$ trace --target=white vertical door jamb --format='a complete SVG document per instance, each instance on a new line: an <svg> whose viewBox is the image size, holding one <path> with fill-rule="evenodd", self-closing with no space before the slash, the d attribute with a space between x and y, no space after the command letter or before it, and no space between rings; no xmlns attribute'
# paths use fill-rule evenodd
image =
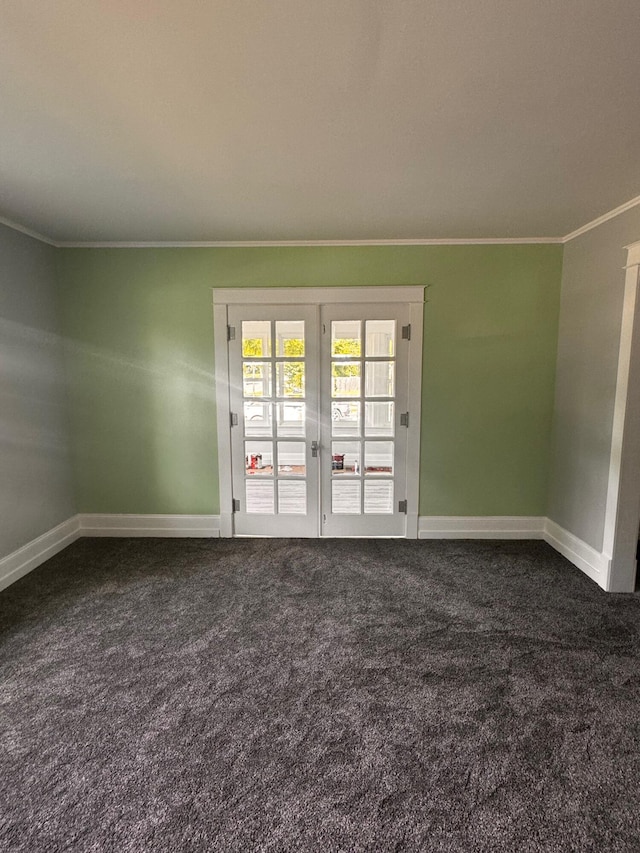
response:
<svg viewBox="0 0 640 853"><path fill-rule="evenodd" d="M616 390L608 487L605 517L603 552L609 563L605 589L611 592L632 592L635 586L638 527L640 519L640 301L638 291L640 264L640 242L628 247Z"/></svg>
<svg viewBox="0 0 640 853"><path fill-rule="evenodd" d="M220 537L233 537L233 531L231 449L228 344L227 334L228 318L227 304L214 303L213 309L214 317L214 343L217 439L219 496L220 504Z"/></svg>
<svg viewBox="0 0 640 853"><path fill-rule="evenodd" d="M410 415L410 425L407 441L406 463L407 467L406 486L406 494L408 505L405 533L406 538L414 539L418 538L419 514L420 463L421 414L422 406L423 327L425 304L421 303L410 303L410 321L411 335L408 365L408 407Z"/></svg>

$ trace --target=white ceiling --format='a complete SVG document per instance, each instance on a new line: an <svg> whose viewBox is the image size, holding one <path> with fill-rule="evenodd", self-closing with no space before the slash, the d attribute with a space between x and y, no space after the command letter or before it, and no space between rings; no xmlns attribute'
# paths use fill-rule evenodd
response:
<svg viewBox="0 0 640 853"><path fill-rule="evenodd" d="M0 5L0 215L61 241L202 241L542 237L562 236L640 193L640 3L636 0L276 0L4 0Z"/></svg>

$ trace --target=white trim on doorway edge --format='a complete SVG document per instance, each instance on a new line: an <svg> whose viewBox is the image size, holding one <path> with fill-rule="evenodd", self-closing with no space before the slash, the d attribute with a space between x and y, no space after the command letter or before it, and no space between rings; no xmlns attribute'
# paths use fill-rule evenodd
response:
<svg viewBox="0 0 640 853"><path fill-rule="evenodd" d="M234 536L230 425L231 414L228 339L229 307L239 305L306 305L327 306L335 304L374 304L393 303L409 305L411 338L417 348L413 357L409 356L409 381L408 396L410 400L421 399L422 363L423 348L422 341L426 285L380 285L376 286L225 288L212 289L214 336L214 349L220 504L220 536L227 537ZM406 538L416 538L418 530L418 517L415 509L418 505L419 482L416 478L408 478L406 496L409 508L406 521ZM408 470L419 470L420 448L420 423L421 409L419 405L412 415L412 428L408 437L407 456Z"/></svg>
<svg viewBox="0 0 640 853"><path fill-rule="evenodd" d="M617 592L634 592L636 577L636 554L640 511L640 380L640 241L627 247L628 254L625 275L618 362L604 528L603 551L610 557L606 589Z"/></svg>

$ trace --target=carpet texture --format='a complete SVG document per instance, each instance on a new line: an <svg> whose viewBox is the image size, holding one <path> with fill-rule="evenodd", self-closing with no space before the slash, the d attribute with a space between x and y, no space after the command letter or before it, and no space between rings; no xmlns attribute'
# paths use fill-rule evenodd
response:
<svg viewBox="0 0 640 853"><path fill-rule="evenodd" d="M96 540L82 539L0 594L1 755L0 760L0 849L8 851L136 851L519 851L640 851L640 602L635 596L608 596L544 543L376 540Z"/></svg>

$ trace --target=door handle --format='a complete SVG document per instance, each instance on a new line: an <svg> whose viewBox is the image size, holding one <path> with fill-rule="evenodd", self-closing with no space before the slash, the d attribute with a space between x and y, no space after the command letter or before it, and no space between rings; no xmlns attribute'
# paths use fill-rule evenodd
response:
<svg viewBox="0 0 640 853"><path fill-rule="evenodd" d="M315 440L311 442L311 449L312 457L316 458L319 454L319 442Z"/></svg>

